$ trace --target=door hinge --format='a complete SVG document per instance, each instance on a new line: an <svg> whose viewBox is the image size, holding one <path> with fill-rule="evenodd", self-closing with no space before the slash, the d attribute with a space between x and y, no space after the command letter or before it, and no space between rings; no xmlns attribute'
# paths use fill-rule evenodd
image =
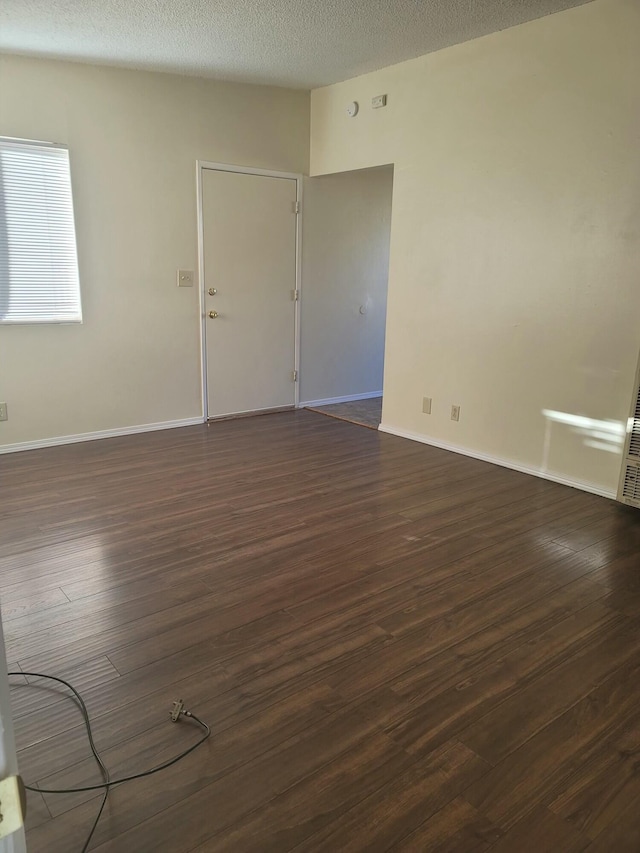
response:
<svg viewBox="0 0 640 853"><path fill-rule="evenodd" d="M298 372L297 370L293 370L291 375L292 377L292 381L295 382L298 380Z"/></svg>
<svg viewBox="0 0 640 853"><path fill-rule="evenodd" d="M293 289L295 290L291 290L291 300L295 302L300 300L300 293L298 289Z"/></svg>
<svg viewBox="0 0 640 853"><path fill-rule="evenodd" d="M301 209L299 201L294 201L292 204L292 212L295 214L299 214Z"/></svg>

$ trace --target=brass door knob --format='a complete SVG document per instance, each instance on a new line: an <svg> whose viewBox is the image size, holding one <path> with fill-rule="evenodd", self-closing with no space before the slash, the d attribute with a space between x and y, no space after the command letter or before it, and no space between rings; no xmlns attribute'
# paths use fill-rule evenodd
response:
<svg viewBox="0 0 640 853"><path fill-rule="evenodd" d="M209 318L214 319L218 317L218 312L216 311L209 311L208 314Z"/></svg>
<svg viewBox="0 0 640 853"><path fill-rule="evenodd" d="M213 296L217 294L217 289L212 287L208 289L208 294L211 296Z"/></svg>

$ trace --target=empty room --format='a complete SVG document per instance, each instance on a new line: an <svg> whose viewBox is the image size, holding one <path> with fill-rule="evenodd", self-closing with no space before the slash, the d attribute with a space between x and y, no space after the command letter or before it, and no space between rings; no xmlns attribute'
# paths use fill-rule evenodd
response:
<svg viewBox="0 0 640 853"><path fill-rule="evenodd" d="M638 853L640 849L640 369L640 0L310 2L239 0L86 3L4 0L0 16L0 853L326 853L540 853Z"/></svg>

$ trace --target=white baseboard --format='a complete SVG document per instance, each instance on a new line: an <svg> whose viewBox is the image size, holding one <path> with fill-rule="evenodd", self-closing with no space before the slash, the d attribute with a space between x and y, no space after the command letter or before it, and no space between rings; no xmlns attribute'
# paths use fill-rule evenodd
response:
<svg viewBox="0 0 640 853"><path fill-rule="evenodd" d="M616 499L617 493L615 489L607 489L599 485L570 478L533 468L511 460L493 456L438 440L425 435L409 431L386 424L380 424L379 431L418 442L494 464L587 492L610 499Z"/></svg>
<svg viewBox="0 0 640 853"><path fill-rule="evenodd" d="M0 454L29 450L74 443L97 440L105 438L115 437L147 432L177 428L195 425L203 423L203 417L176 420L97 431L79 434L55 437L31 441L14 443L0 446Z"/></svg>
<svg viewBox="0 0 640 853"><path fill-rule="evenodd" d="M377 391L360 394L329 398L314 400L300 402L298 405L299 408L314 406L322 406L337 403L349 402L368 399L379 398L383 396L383 391Z"/></svg>

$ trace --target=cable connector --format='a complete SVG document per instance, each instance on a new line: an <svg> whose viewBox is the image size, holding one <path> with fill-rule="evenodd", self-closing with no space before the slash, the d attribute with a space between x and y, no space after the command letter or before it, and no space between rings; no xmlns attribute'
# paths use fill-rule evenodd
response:
<svg viewBox="0 0 640 853"><path fill-rule="evenodd" d="M172 703L172 709L170 713L171 720L174 722L178 721L181 715L185 714L184 703L182 699L178 699Z"/></svg>

